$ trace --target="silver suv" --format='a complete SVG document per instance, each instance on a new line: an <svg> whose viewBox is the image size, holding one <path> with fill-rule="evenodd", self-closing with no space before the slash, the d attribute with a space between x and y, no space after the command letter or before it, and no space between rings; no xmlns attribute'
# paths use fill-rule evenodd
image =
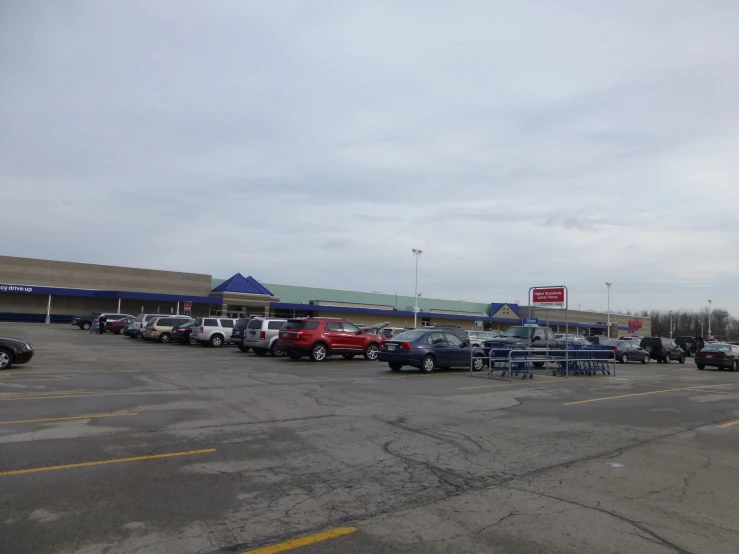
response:
<svg viewBox="0 0 739 554"><path fill-rule="evenodd" d="M279 331L287 321L286 319L268 318L252 318L247 324L242 343L244 347L252 349L256 355L263 356L268 352L273 356L283 356L286 352L277 342L279 335Z"/></svg>
<svg viewBox="0 0 739 554"><path fill-rule="evenodd" d="M202 345L209 345L219 347L228 342L234 327L235 320L231 318L215 317L198 317L193 324L190 338Z"/></svg>

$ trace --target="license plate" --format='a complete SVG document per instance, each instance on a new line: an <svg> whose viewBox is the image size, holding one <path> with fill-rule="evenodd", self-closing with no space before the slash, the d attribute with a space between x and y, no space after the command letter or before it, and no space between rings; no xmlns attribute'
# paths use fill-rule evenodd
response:
<svg viewBox="0 0 739 554"><path fill-rule="evenodd" d="M706 355L707 358L712 358L713 356L709 354L710 355Z"/></svg>
<svg viewBox="0 0 739 554"><path fill-rule="evenodd" d="M392 344L388 344L387 347L388 350L394 350L396 349L396 345Z"/></svg>

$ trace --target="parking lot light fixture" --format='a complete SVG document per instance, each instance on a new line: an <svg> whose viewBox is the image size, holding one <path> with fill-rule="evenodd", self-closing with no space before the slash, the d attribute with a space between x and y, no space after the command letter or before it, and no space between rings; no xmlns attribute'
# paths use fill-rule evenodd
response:
<svg viewBox="0 0 739 554"><path fill-rule="evenodd" d="M422 253L422 250L413 248L412 251L414 255L415 259L415 278L414 301L414 328L418 327L417 326L418 302L418 265L419 259Z"/></svg>

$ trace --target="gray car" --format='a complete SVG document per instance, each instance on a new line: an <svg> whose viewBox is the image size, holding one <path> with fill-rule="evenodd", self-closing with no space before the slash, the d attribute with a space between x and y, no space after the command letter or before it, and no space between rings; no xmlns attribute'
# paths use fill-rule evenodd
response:
<svg viewBox="0 0 739 554"><path fill-rule="evenodd" d="M286 319L272 318L261 318L257 317L248 321L242 342L243 348L251 348L256 355L263 356L269 352L272 356L281 356L285 355L285 351L277 342L279 335L279 331L287 321Z"/></svg>

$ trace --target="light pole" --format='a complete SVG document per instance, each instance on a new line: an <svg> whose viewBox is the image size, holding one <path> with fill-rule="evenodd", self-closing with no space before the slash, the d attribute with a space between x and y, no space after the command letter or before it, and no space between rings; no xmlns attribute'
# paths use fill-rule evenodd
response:
<svg viewBox="0 0 739 554"><path fill-rule="evenodd" d="M415 278L414 301L414 328L417 328L418 301L418 265L419 259L422 253L422 250L413 248L412 251L414 255L415 259Z"/></svg>
<svg viewBox="0 0 739 554"><path fill-rule="evenodd" d="M712 338L711 321L711 307L712 301L710 298L708 301L709 306L708 313L708 338Z"/></svg>
<svg viewBox="0 0 739 554"><path fill-rule="evenodd" d="M612 284L611 282L606 282L607 289L608 293L608 298L607 319L607 337L610 338L611 329L610 326L610 291Z"/></svg>

